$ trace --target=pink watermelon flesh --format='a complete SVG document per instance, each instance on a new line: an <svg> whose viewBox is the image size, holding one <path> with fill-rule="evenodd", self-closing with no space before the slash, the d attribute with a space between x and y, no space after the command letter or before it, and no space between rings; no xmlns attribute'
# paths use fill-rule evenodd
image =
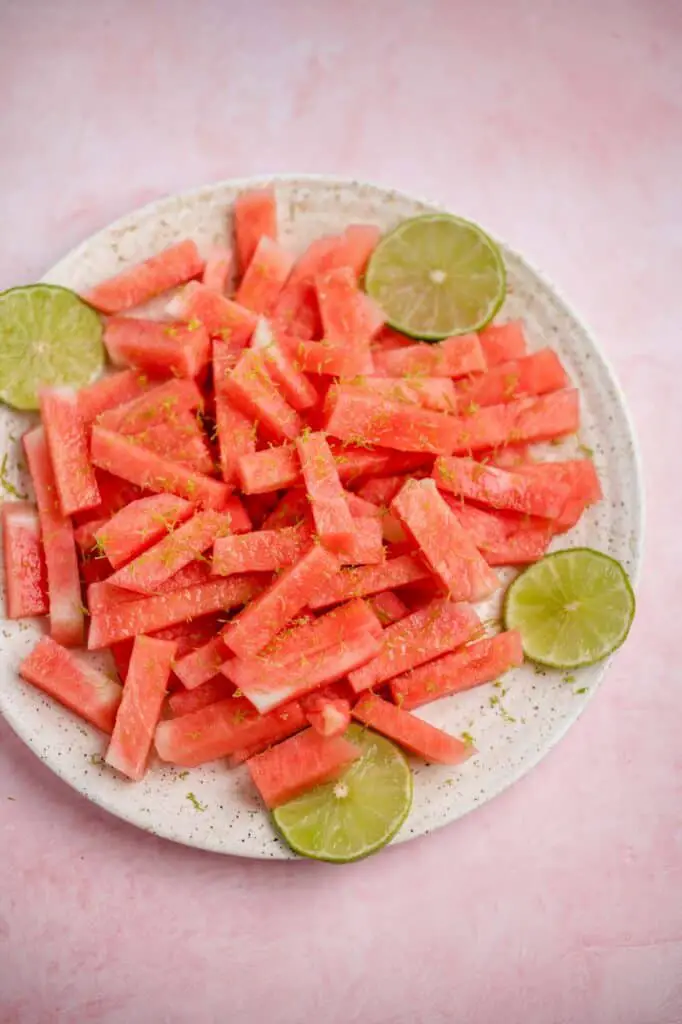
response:
<svg viewBox="0 0 682 1024"><path fill-rule="evenodd" d="M194 689L182 689L170 695L168 702L173 717L180 717L202 709L230 697L234 689L231 683L222 675L217 675Z"/></svg>
<svg viewBox="0 0 682 1024"><path fill-rule="evenodd" d="M397 594L392 591L388 590L367 599L367 603L377 617L382 626L386 627L395 622L399 621L409 614L409 609Z"/></svg>
<svg viewBox="0 0 682 1024"><path fill-rule="evenodd" d="M86 556L91 554L95 554L98 544L96 535L98 530L102 528L108 521L107 519L94 519L74 529L74 539L77 546L82 555Z"/></svg>
<svg viewBox="0 0 682 1024"><path fill-rule="evenodd" d="M49 609L46 568L41 543L39 518L36 510L28 501L4 502L0 509L0 521L2 525L6 600L6 616L13 619L47 614Z"/></svg>
<svg viewBox="0 0 682 1024"><path fill-rule="evenodd" d="M116 314L139 305L153 297L202 274L204 264L193 241L185 240L169 247L160 253L133 267L128 269L90 289L83 296L88 303L105 314Z"/></svg>
<svg viewBox="0 0 682 1024"><path fill-rule="evenodd" d="M136 636L121 700L110 742L105 757L107 763L132 780L139 781L144 775L156 727L159 721L176 647L176 643L143 636Z"/></svg>
<svg viewBox="0 0 682 1024"><path fill-rule="evenodd" d="M111 575L102 581L95 581L87 587L87 605L91 615L99 615L115 609L120 605L138 601L142 595L110 583ZM154 595L164 595L216 581L211 577L208 565L204 562L195 561L187 565L167 580L159 585Z"/></svg>
<svg viewBox="0 0 682 1024"><path fill-rule="evenodd" d="M503 324L491 324L479 333L479 339L488 367L492 367L510 360L522 358L526 355L526 340L523 324L519 319Z"/></svg>
<svg viewBox="0 0 682 1024"><path fill-rule="evenodd" d="M236 366L225 383L225 392L231 401L245 416L262 424L277 441L293 440L301 431L302 423L297 413L280 394L268 374L266 361L262 353L252 350L244 350Z"/></svg>
<svg viewBox="0 0 682 1024"><path fill-rule="evenodd" d="M362 346L344 347L339 344L334 345L323 341L308 340L282 333L278 335L281 344L292 360L295 367L300 371L311 374L352 378L358 375L371 374L374 370L371 352L368 347Z"/></svg>
<svg viewBox="0 0 682 1024"><path fill-rule="evenodd" d="M368 632L359 632L349 636L346 640L314 653L306 661L305 667L296 667L296 661L283 668L261 662L256 666L254 659L244 660L237 658L225 662L221 670L260 712L266 713L287 702L302 696L319 687L334 683L365 664L380 652L381 646L376 636Z"/></svg>
<svg viewBox="0 0 682 1024"><path fill-rule="evenodd" d="M516 399L504 404L483 407L470 415L452 417L451 448L446 454L468 454L507 445L551 440L576 432L579 425L579 397L576 389L567 389L540 396Z"/></svg>
<svg viewBox="0 0 682 1024"><path fill-rule="evenodd" d="M248 342L256 326L257 320L256 314L230 299L197 282L191 282L167 304L167 312L169 316L192 324L196 322L202 325L212 338L219 338L238 348L243 348Z"/></svg>
<svg viewBox="0 0 682 1024"><path fill-rule="evenodd" d="M382 510L378 505L365 499L358 494L345 490L345 497L350 511L353 518L382 518Z"/></svg>
<svg viewBox="0 0 682 1024"><path fill-rule="evenodd" d="M138 433L125 435L141 446L162 457L177 463L204 475L211 475L214 471L214 461L205 436L196 416L188 410L180 410L168 422L153 424Z"/></svg>
<svg viewBox="0 0 682 1024"><path fill-rule="evenodd" d="M221 474L224 482L230 485L237 484L238 465L241 457L255 452L256 444L256 430L254 422L240 411L226 395L218 393L215 398L216 429L219 452Z"/></svg>
<svg viewBox="0 0 682 1024"><path fill-rule="evenodd" d="M505 404L483 407L467 416L452 416L378 398L351 387L339 387L333 394L327 412L326 431L334 437L350 442L393 447L406 452L433 452L437 454L469 454L503 445L548 440L575 432L579 425L579 406L577 390L564 390L541 396L517 399Z"/></svg>
<svg viewBox="0 0 682 1024"><path fill-rule="evenodd" d="M325 429L333 437L351 444L390 447L404 452L444 454L450 454L459 440L459 418L424 408L390 400L352 386L341 386L330 392Z"/></svg>
<svg viewBox="0 0 682 1024"><path fill-rule="evenodd" d="M106 732L112 731L122 694L121 686L74 655L49 637L42 637L29 656L20 664L19 671L21 676L92 724Z"/></svg>
<svg viewBox="0 0 682 1024"><path fill-rule="evenodd" d="M214 510L205 510L197 513L188 520L169 532L160 540L117 571L108 579L108 584L142 593L151 594L183 568L198 559L204 551L211 547L216 538L229 532L229 520L222 514Z"/></svg>
<svg viewBox="0 0 682 1024"><path fill-rule="evenodd" d="M65 516L98 506L101 501L93 466L90 461L86 428L78 410L78 397L72 389L42 389L40 396L41 415L58 493L61 510Z"/></svg>
<svg viewBox="0 0 682 1024"><path fill-rule="evenodd" d="M362 697L352 710L352 717L388 737L412 753L430 762L453 765L458 765L477 752L472 745L465 743L375 695Z"/></svg>
<svg viewBox="0 0 682 1024"><path fill-rule="evenodd" d="M290 526L309 525L311 520L306 492L302 487L293 487L285 492L262 523L262 528L266 530L279 529Z"/></svg>
<svg viewBox="0 0 682 1024"><path fill-rule="evenodd" d="M420 452L401 452L387 449L360 447L331 440L330 445L341 480L347 487L359 481L364 477L413 470L425 464L431 468L433 457ZM300 462L293 446L283 445L256 452L239 459L238 469L241 486L245 493L265 493L292 487L302 481Z"/></svg>
<svg viewBox="0 0 682 1024"><path fill-rule="evenodd" d="M553 520L560 516L570 495L571 487L560 479L545 480L539 475L518 473L477 462L470 458L456 457L439 457L434 464L433 477L438 487L455 495L485 506L508 510Z"/></svg>
<svg viewBox="0 0 682 1024"><path fill-rule="evenodd" d="M225 638L228 647L239 657L249 657L255 655L267 645L280 630L304 608L311 593L324 584L338 572L339 564L337 558L317 545L306 553L293 565L282 572L271 585L226 627Z"/></svg>
<svg viewBox="0 0 682 1024"><path fill-rule="evenodd" d="M256 656L255 661L266 664L271 668L290 668L305 669L306 658L341 643L359 633L366 632L378 638L382 635L381 625L365 601L355 599L315 618L306 613L277 635L266 648Z"/></svg>
<svg viewBox="0 0 682 1024"><path fill-rule="evenodd" d="M395 676L448 652L465 643L480 626L480 622L474 610L468 604L458 604L447 600L437 599L424 608L409 615L385 629L382 634L380 653L363 667L349 674L349 681L356 693L381 684Z"/></svg>
<svg viewBox="0 0 682 1024"><path fill-rule="evenodd" d="M181 622L157 631L153 631L149 635L158 639L176 643L175 659L181 659L200 647L213 637L219 628L218 615L210 614L188 622ZM119 677L123 683L127 675L135 638L131 637L111 644L110 649L116 665ZM187 692L173 671L169 679L168 688L172 696ZM221 696L228 696L230 690Z"/></svg>
<svg viewBox="0 0 682 1024"><path fill-rule="evenodd" d="M601 500L602 496L601 486L592 459L582 459L560 462L531 464L527 463L517 467L517 471L523 476L549 488L569 488L569 497L555 523L558 532L564 532L574 525L588 506Z"/></svg>
<svg viewBox="0 0 682 1024"><path fill-rule="evenodd" d="M386 316L372 299L358 288L356 275L350 268L342 267L317 276L315 281L325 343L333 349L356 352L370 372L373 368L370 344L373 337L383 325Z"/></svg>
<svg viewBox="0 0 682 1024"><path fill-rule="evenodd" d="M544 555L556 531L556 524L551 521L511 512L481 509L466 503L444 492L444 498L462 527L469 535L489 565L521 565L536 561Z"/></svg>
<svg viewBox="0 0 682 1024"><path fill-rule="evenodd" d="M226 611L247 603L263 586L255 577L243 576L238 578L202 583L158 595L125 602L101 614L93 614L88 639L88 649L100 649L118 641L144 633L153 632L181 622L220 611Z"/></svg>
<svg viewBox="0 0 682 1024"><path fill-rule="evenodd" d="M312 622L301 622L291 629L279 635L261 654L251 658L233 658L224 663L221 671L262 711L266 711L286 701L309 692L316 687L334 682L365 663L381 650L381 624L362 601L354 601Z"/></svg>
<svg viewBox="0 0 682 1024"><path fill-rule="evenodd" d="M357 597L363 597L429 578L430 573L425 564L418 559L405 555L388 560L383 565L377 566L372 565L346 569L341 569L337 576L328 582L326 586L317 588L308 601L308 606L312 609L322 608Z"/></svg>
<svg viewBox="0 0 682 1024"><path fill-rule="evenodd" d="M194 690L213 678L220 670L222 665L229 656L229 652L225 645L222 635L212 637L209 641L176 662L174 669L177 676L188 690Z"/></svg>
<svg viewBox="0 0 682 1024"><path fill-rule="evenodd" d="M329 696L321 694L312 694L304 700L304 710L309 723L317 733L324 737L332 737L342 735L350 724L351 718L351 706L349 701L343 697Z"/></svg>
<svg viewBox="0 0 682 1024"><path fill-rule="evenodd" d="M479 640L454 652L393 679L390 684L393 699L400 707L409 710L443 697L495 680L505 672L522 664L523 658L520 634L515 630Z"/></svg>
<svg viewBox="0 0 682 1024"><path fill-rule="evenodd" d="M481 556L468 534L461 528L453 513L438 492L432 479L408 481L393 501L391 507L407 534L417 545L423 558L452 600L459 601L478 601L488 596L500 587L500 581Z"/></svg>
<svg viewBox="0 0 682 1024"><path fill-rule="evenodd" d="M208 288L222 295L226 293L232 272L233 258L232 250L222 246L214 246L208 251L201 282Z"/></svg>
<svg viewBox="0 0 682 1024"><path fill-rule="evenodd" d="M391 401L400 402L442 412L455 412L457 408L457 394L452 380L442 377L419 377L413 379L382 377L366 377L353 382L353 386Z"/></svg>
<svg viewBox="0 0 682 1024"><path fill-rule="evenodd" d="M308 496L311 506L316 532L322 544L330 550L342 555L350 554L356 535L356 522L350 513L334 457L323 433L310 433L299 438L295 443Z"/></svg>
<svg viewBox="0 0 682 1024"><path fill-rule="evenodd" d="M130 402L139 397L149 388L150 384L146 376L138 371L129 369L104 376L94 383L78 391L77 395L79 415L87 427L102 413L108 410Z"/></svg>
<svg viewBox="0 0 682 1024"><path fill-rule="evenodd" d="M184 413L191 413L203 408L203 395L193 380L171 380L146 389L145 393L127 403L105 411L97 420L98 425L126 435L136 435L156 426L165 426L174 422L178 416Z"/></svg>
<svg viewBox="0 0 682 1024"><path fill-rule="evenodd" d="M545 394L568 386L569 380L557 355L551 349L545 348L524 358L501 363L486 372L456 382L457 401L450 407L453 412L465 414L469 411L476 411L478 407L503 403L524 396Z"/></svg>
<svg viewBox="0 0 682 1024"><path fill-rule="evenodd" d="M490 566L504 566L525 565L538 561L546 554L554 532L551 528L544 528L521 530L514 534L510 535L504 543L480 548L483 557Z"/></svg>
<svg viewBox="0 0 682 1024"><path fill-rule="evenodd" d="M97 520L105 520L110 518L129 503L138 499L143 495L143 491L135 485L103 470L96 468L95 473L101 498L100 504L94 508L83 512L74 514L73 521L77 526Z"/></svg>
<svg viewBox="0 0 682 1024"><path fill-rule="evenodd" d="M267 315L272 311L291 271L295 258L271 238L263 235L258 242L237 291L236 302L258 314Z"/></svg>
<svg viewBox="0 0 682 1024"><path fill-rule="evenodd" d="M156 454L126 437L95 425L92 432L91 452L93 464L131 482L144 489L158 493L170 493L207 507L222 508L229 496L231 488L227 485Z"/></svg>
<svg viewBox="0 0 682 1024"><path fill-rule="evenodd" d="M188 767L192 767L230 755L237 751L251 747L264 748L294 734L308 724L300 704L294 702L266 716L260 715L244 697L232 697L206 706L183 716L160 722L156 729L155 745L158 756L164 761Z"/></svg>
<svg viewBox="0 0 682 1024"><path fill-rule="evenodd" d="M272 809L292 799L317 785L336 778L345 767L361 756L361 751L351 743L341 737L329 738L322 736L313 729L308 729L263 753L249 759L247 763L252 779L267 807Z"/></svg>
<svg viewBox="0 0 682 1024"><path fill-rule="evenodd" d="M262 530L238 536L229 536L216 539L213 550L212 572L217 575L227 576L250 571L274 571L291 565L300 558L312 542L310 530L303 524L278 530Z"/></svg>
<svg viewBox="0 0 682 1024"><path fill-rule="evenodd" d="M420 375L436 377L456 378L487 369L485 359L478 336L473 333L452 338L433 344L419 342L407 347L375 353L375 362L377 373L392 377L400 377L406 375Z"/></svg>
<svg viewBox="0 0 682 1024"><path fill-rule="evenodd" d="M38 426L23 436L23 442L29 469L33 482L38 508L47 574L51 636L58 643L68 646L78 646L84 642L84 614L82 606L77 554L71 521L63 515L59 507L56 484L43 428Z"/></svg>
<svg viewBox="0 0 682 1024"><path fill-rule="evenodd" d="M298 368L295 360L280 342L268 323L261 318L251 341L251 347L264 353L266 369L272 381L292 407L300 413L312 408L319 403L319 395L312 383Z"/></svg>
<svg viewBox="0 0 682 1024"><path fill-rule="evenodd" d="M283 445L256 452L246 453L237 459L237 468L241 489L247 494L257 494L275 491L290 487L299 482L301 478L301 466L294 446Z"/></svg>
<svg viewBox="0 0 682 1024"><path fill-rule="evenodd" d="M281 292L272 315L274 324L279 332L285 332L294 337L304 340L308 340L320 337L322 332L319 310L314 286L311 280L301 280L295 281L291 279Z"/></svg>
<svg viewBox="0 0 682 1024"><path fill-rule="evenodd" d="M342 565L380 565L386 560L386 553L383 543L382 521L374 515L370 517L353 517L355 531L344 553L339 556Z"/></svg>
<svg viewBox="0 0 682 1024"><path fill-rule="evenodd" d="M171 324L129 317L113 317L108 320L104 335L104 342L112 362L116 365L131 366L157 377L169 376L194 379L208 364L210 357L210 340L206 329L200 325L195 329L182 324Z"/></svg>
<svg viewBox="0 0 682 1024"><path fill-rule="evenodd" d="M96 542L116 570L162 538L172 529L189 518L194 510L193 503L169 494L158 494L133 501L118 512L96 531Z"/></svg>
<svg viewBox="0 0 682 1024"><path fill-rule="evenodd" d="M250 264L260 242L263 237L276 241L278 236L277 223L277 207L274 189L265 188L241 193L236 200L234 206L234 230L239 271L243 274Z"/></svg>

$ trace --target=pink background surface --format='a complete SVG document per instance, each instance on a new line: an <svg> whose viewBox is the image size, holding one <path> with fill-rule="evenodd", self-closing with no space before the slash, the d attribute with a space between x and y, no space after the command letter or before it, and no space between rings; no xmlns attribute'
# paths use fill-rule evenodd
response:
<svg viewBox="0 0 682 1024"><path fill-rule="evenodd" d="M647 553L635 628L588 712L541 767L498 799L451 828L346 869L306 863L250 863L188 850L144 835L89 805L49 773L0 722L0 1021L4 1024L208 1024L220 1021L431 1023L454 1020L495 1024L671 1024L682 1021L682 699L679 650L682 491L680 466L682 341L679 333L682 247L682 6L674 0L460 2L456 0L293 1L284 13L272 2L101 2L6 0L0 4L0 224L0 287L29 282L81 239L124 212L155 197L220 178L272 171L324 172L367 178L436 199L488 226L545 271L588 321L618 370L639 430L648 492Z"/></svg>

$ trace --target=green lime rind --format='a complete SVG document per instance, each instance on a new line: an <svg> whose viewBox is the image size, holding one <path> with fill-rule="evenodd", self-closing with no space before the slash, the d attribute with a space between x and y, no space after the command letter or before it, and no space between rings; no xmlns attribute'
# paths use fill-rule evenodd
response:
<svg viewBox="0 0 682 1024"><path fill-rule="evenodd" d="M502 255L496 243L476 224L450 214L432 213L403 221L380 241L370 259L365 276L365 290L382 308L391 327L411 337L432 341L480 330L492 320L504 301L506 293L506 271Z"/></svg>
<svg viewBox="0 0 682 1024"><path fill-rule="evenodd" d="M335 782L325 783L274 810L273 818L283 838L294 851L304 857L336 863L348 863L368 856L388 844L400 829L410 810L413 792L412 773L403 752L387 739L362 726L350 725L344 736L363 750L363 754Z"/></svg>
<svg viewBox="0 0 682 1024"><path fill-rule="evenodd" d="M13 288L0 294L0 400L19 410L34 410L39 408L39 389L48 386L70 386L78 388L87 384L103 369L105 355L102 340L102 323L98 313L67 288L49 284L37 284Z"/></svg>
<svg viewBox="0 0 682 1024"><path fill-rule="evenodd" d="M604 659L622 645L627 637L635 614L635 596L626 572L618 561L602 553L589 548L574 548L549 554L522 572L508 588L503 605L504 628L520 630L524 655L533 661L556 669L572 669L591 665Z"/></svg>

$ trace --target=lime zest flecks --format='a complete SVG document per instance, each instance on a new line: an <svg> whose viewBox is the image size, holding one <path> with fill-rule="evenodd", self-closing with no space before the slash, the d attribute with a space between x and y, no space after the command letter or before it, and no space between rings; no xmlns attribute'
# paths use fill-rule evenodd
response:
<svg viewBox="0 0 682 1024"><path fill-rule="evenodd" d="M8 453L4 452L0 465L0 489L5 493L18 500L27 500L28 495L20 491L11 481L8 476Z"/></svg>
<svg viewBox="0 0 682 1024"><path fill-rule="evenodd" d="M511 724L516 723L516 718L505 708L499 695L495 694L489 698L489 703L490 707L498 710L501 716L504 721Z"/></svg>
<svg viewBox="0 0 682 1024"><path fill-rule="evenodd" d="M202 805L197 798L193 792L189 791L186 795L186 799L190 802L196 811L203 812L206 810L206 806Z"/></svg>

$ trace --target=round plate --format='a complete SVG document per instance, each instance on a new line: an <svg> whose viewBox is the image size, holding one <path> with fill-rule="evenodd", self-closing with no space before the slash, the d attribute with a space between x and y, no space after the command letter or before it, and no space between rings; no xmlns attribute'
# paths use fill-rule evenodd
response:
<svg viewBox="0 0 682 1024"><path fill-rule="evenodd" d="M0 709L12 727L42 761L79 792L116 815L159 836L217 852L282 860L294 856L276 836L243 768L230 772L221 761L187 772L154 763L141 783L128 782L101 763L105 737L19 679L16 668L41 633L39 624L4 622L1 661ZM401 842L447 824L495 796L537 764L583 710L605 673L607 662L570 675L525 665L503 677L503 690L487 685L430 705L419 714L453 734L470 733L480 754L457 769L414 762L414 806L395 842ZM220 183L158 201L125 217L87 240L51 269L44 280L82 290L182 238L193 237L202 249L227 240L231 205L241 190L273 183L277 193L281 242L299 253L317 236L338 231L351 222L374 223L386 232L402 219L439 208L405 195L363 183L322 178L280 177ZM510 292L497 320L524 318L531 350L549 345L556 349L581 394L582 422L580 437L547 448L547 457L557 459L592 453L603 486L604 500L587 512L574 530L558 539L553 547L586 546L601 550L622 562L632 579L636 579L641 551L643 501L635 439L621 393L607 362L583 326L556 293L522 258L503 246ZM32 420L4 407L0 411L0 444L8 453L7 476L25 490L17 440ZM499 613L499 598L481 610L483 617L495 618Z"/></svg>

